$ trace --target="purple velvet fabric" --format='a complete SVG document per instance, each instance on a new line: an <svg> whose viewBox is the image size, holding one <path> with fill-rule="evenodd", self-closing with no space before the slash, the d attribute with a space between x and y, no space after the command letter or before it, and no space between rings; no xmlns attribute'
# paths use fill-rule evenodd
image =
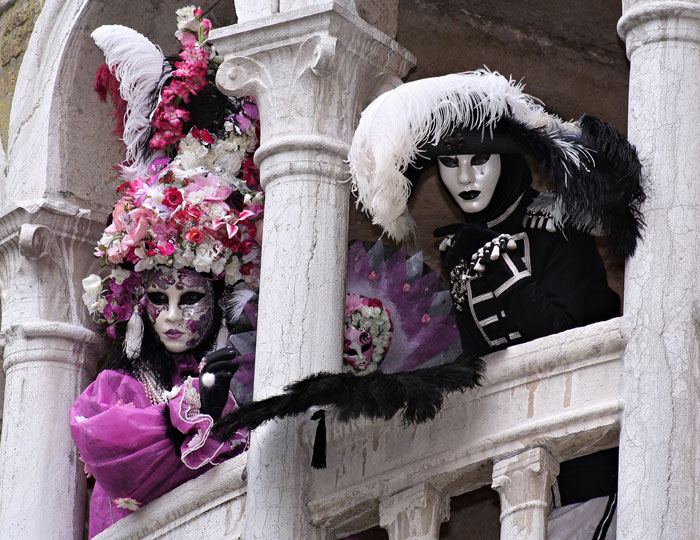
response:
<svg viewBox="0 0 700 540"><path fill-rule="evenodd" d="M229 441L221 442L209 436L213 422L212 418L199 412L198 380L189 378L182 382L178 373L172 379L177 386L166 404L151 405L141 384L131 376L106 369L78 398L70 411L70 426L72 434L88 472L95 477L96 483L91 500L89 534L91 538L135 509L146 504L188 480L196 477L212 467L244 451L247 447L248 435L246 430L238 431ZM166 437L164 416L166 407L173 426L185 435L181 448L182 457L178 457L171 441ZM232 411L237 405L230 394L224 413Z"/></svg>

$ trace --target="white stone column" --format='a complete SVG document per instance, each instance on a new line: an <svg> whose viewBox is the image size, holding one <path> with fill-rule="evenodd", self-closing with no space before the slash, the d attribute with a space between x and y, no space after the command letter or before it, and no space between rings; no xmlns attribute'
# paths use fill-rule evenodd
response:
<svg viewBox="0 0 700 540"><path fill-rule="evenodd" d="M379 506L380 526L388 532L389 540L439 540L440 525L450 518L450 498L429 483L423 483L382 499Z"/></svg>
<svg viewBox="0 0 700 540"><path fill-rule="evenodd" d="M61 540L79 540L83 538L85 497L85 475L69 430L69 409L80 392L93 376L100 349L95 334L82 325L79 301L81 273L92 266L91 254L95 233L102 227L82 216L62 213L55 207L33 208L33 212L17 209L0 216L0 289L2 293L2 336L5 342L3 368L5 375L4 413L0 455L0 539L42 540L49 536Z"/></svg>
<svg viewBox="0 0 700 540"><path fill-rule="evenodd" d="M643 208L647 226L644 240L626 267L624 316L630 333L624 364L623 385L624 408L620 441L620 466L618 512L618 538L626 540L700 538L700 398L700 309L700 117L700 4L695 2L625 0L618 31L625 41L630 64L629 107L629 139L635 144L645 168L647 201Z"/></svg>
<svg viewBox="0 0 700 540"><path fill-rule="evenodd" d="M492 488L498 491L501 503L501 531L500 540L547 540L547 518L551 501L551 487L559 472L559 464L545 448L535 447L494 462Z"/></svg>
<svg viewBox="0 0 700 540"><path fill-rule="evenodd" d="M211 39L225 59L216 77L220 88L230 95L254 95L260 108L262 140L255 157L266 194L254 395L257 400L283 391L284 385L319 371L339 371L341 367L346 265L349 191L345 161L349 144L358 116L376 89L406 74L414 59L393 41L344 7L325 2L212 32ZM307 482L311 474L309 452L301 445L300 426L309 417L264 424L252 434L249 452L245 539L330 538L332 534L312 526L306 510Z"/></svg>

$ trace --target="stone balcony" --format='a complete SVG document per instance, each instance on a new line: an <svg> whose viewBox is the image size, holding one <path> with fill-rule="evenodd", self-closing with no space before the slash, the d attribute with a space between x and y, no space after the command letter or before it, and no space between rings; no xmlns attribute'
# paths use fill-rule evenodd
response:
<svg viewBox="0 0 700 540"><path fill-rule="evenodd" d="M315 525L332 531L340 537L387 522L380 514L380 504L393 494L428 484L447 499L492 483L494 462L532 448L544 448L559 462L617 446L622 405L619 395L625 342L621 330L621 317L515 346L488 356L485 384L478 390L450 395L436 420L419 426L404 426L399 417L386 422L357 421L345 424L335 421L332 414L327 415L328 439L327 470L309 470L309 515ZM237 457L155 501L99 535L97 539L125 539L198 537L205 531L224 531L216 538L241 539L245 505L244 456ZM315 422L307 422L299 439L310 449L314 436Z"/></svg>

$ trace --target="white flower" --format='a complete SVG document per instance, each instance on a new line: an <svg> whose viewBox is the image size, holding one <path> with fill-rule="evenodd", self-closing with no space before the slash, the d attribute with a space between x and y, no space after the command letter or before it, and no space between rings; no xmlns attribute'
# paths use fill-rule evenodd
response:
<svg viewBox="0 0 700 540"><path fill-rule="evenodd" d="M82 280L82 285L86 295L96 300L98 296L102 289L102 278L95 274L91 274Z"/></svg>
<svg viewBox="0 0 700 540"><path fill-rule="evenodd" d="M200 190L196 191L193 191L187 194L187 200L190 204L197 205L202 203L205 197L205 193L204 190Z"/></svg>
<svg viewBox="0 0 700 540"><path fill-rule="evenodd" d="M190 6L186 6L176 10L177 22L177 26L178 30L175 32L175 36L178 40L185 30L189 30L196 31L198 28L198 24L194 15L195 6L191 5Z"/></svg>
<svg viewBox="0 0 700 540"><path fill-rule="evenodd" d="M131 273L129 270L124 269L120 267L115 267L117 268L113 268L110 274L110 278L111 278L115 281L117 285L121 285L126 279L130 277Z"/></svg>
<svg viewBox="0 0 700 540"><path fill-rule="evenodd" d="M220 259L216 260L214 260L211 265L211 271L214 275L218 275L224 272L224 268L225 268L224 262Z"/></svg>
<svg viewBox="0 0 700 540"><path fill-rule="evenodd" d="M88 310L91 315L95 313L96 312L103 313L106 306L107 306L107 302L105 298L99 298L98 300L89 306L87 306Z"/></svg>
<svg viewBox="0 0 700 540"><path fill-rule="evenodd" d="M117 498L113 499L114 504L119 508L120 508L132 511L136 511L141 507L141 503L132 498L126 497L121 498Z"/></svg>

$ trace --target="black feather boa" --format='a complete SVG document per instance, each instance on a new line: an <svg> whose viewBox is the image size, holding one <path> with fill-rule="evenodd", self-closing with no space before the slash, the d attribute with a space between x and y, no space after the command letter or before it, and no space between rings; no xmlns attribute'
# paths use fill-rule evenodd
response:
<svg viewBox="0 0 700 540"><path fill-rule="evenodd" d="M319 373L291 384L285 388L285 393L262 400L250 402L223 417L215 424L214 429L220 439L225 440L241 427L253 430L269 420L300 415L313 406L335 406L338 411L338 420L345 421L362 417L373 419L390 419L401 410L405 423L422 423L434 418L442 408L444 397L447 393L470 389L480 384L484 368L484 360L475 356L462 356L451 363L399 373L386 374L378 371L362 376L349 373Z"/></svg>

